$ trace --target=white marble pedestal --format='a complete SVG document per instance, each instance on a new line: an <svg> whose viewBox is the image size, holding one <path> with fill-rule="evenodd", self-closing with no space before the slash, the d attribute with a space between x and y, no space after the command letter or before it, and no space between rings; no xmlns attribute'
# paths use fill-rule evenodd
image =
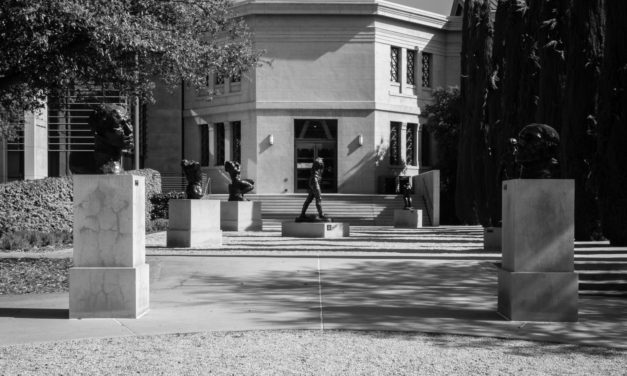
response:
<svg viewBox="0 0 627 376"><path fill-rule="evenodd" d="M350 237L350 227L348 223L334 222L282 222L282 236L285 237L321 238L335 238Z"/></svg>
<svg viewBox="0 0 627 376"><path fill-rule="evenodd" d="M129 175L74 175L74 248L73 259L74 267L70 269L70 291L69 296L70 318L138 318L149 309L149 265L145 263L145 177Z"/></svg>
<svg viewBox="0 0 627 376"><path fill-rule="evenodd" d="M220 201L216 200L186 199L178 199L169 201L169 221L167 235L167 247L216 247L222 245L222 232L220 229Z"/></svg>
<svg viewBox="0 0 627 376"><path fill-rule="evenodd" d="M503 182L502 231L502 264L498 272L498 313L511 320L530 321L578 321L578 275L574 270L574 180L540 179L516 179Z"/></svg>
<svg viewBox="0 0 627 376"><path fill-rule="evenodd" d="M422 227L422 210L410 209L409 210L403 209L394 209L394 215L393 224L395 228L418 228Z"/></svg>
<svg viewBox="0 0 627 376"><path fill-rule="evenodd" d="M220 211L221 216L220 221L220 228L224 231L262 231L263 224L262 226L261 201L222 201Z"/></svg>
<svg viewBox="0 0 627 376"><path fill-rule="evenodd" d="M484 251L491 252L500 253L502 248L502 227L484 227Z"/></svg>

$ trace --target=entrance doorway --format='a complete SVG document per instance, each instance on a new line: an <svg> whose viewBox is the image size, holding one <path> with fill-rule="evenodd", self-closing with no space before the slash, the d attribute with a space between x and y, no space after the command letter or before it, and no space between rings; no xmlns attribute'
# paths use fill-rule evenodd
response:
<svg viewBox="0 0 627 376"><path fill-rule="evenodd" d="M295 119L295 192L307 192L308 184L313 160L318 157L323 158L325 166L320 186L323 193L337 193L337 120L333 119Z"/></svg>

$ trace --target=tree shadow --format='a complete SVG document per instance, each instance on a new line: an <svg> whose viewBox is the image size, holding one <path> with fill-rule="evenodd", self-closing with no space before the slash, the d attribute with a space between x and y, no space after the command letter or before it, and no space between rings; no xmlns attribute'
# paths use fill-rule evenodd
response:
<svg viewBox="0 0 627 376"><path fill-rule="evenodd" d="M0 308L0 317L24 318L35 319L69 319L69 309L57 309L35 308Z"/></svg>

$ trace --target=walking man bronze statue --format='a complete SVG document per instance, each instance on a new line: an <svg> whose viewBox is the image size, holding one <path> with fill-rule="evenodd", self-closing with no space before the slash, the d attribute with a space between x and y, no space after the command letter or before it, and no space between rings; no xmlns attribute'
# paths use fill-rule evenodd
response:
<svg viewBox="0 0 627 376"><path fill-rule="evenodd" d="M322 204L320 184L322 178L322 174L324 170L324 162L322 158L315 158L312 165L311 174L308 183L308 189L309 193L307 198L304 203L300 217L296 218L296 222L332 222L332 219L325 216L322 210ZM307 217L306 212L310 204L315 199L318 215L314 217Z"/></svg>

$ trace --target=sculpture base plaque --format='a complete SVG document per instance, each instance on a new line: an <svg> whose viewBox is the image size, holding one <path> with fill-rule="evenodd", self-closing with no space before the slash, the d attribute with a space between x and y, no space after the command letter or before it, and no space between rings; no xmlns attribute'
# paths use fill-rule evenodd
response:
<svg viewBox="0 0 627 376"><path fill-rule="evenodd" d="M393 224L395 228L419 228L423 227L423 223L422 210L410 209L395 209L394 212L394 217Z"/></svg>
<svg viewBox="0 0 627 376"><path fill-rule="evenodd" d="M169 205L169 224L167 234L167 247L182 247L186 248L193 247L197 248L202 247L214 247L222 245L222 232L220 229L220 201L216 200L188 199L183 199L179 200L170 200Z"/></svg>
<svg viewBox="0 0 627 376"><path fill-rule="evenodd" d="M261 207L261 201L222 201L220 211L220 228L224 231L262 231L263 226L262 222Z"/></svg>
<svg viewBox="0 0 627 376"><path fill-rule="evenodd" d="M285 237L320 238L335 238L350 237L350 227L348 223L334 222L282 222L282 236Z"/></svg>

